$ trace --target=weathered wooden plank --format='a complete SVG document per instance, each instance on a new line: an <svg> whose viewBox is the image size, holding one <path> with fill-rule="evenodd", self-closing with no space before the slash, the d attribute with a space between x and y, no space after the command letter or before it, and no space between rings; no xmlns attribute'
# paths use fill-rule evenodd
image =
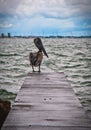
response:
<svg viewBox="0 0 91 130"><path fill-rule="evenodd" d="M46 79L51 78L56 78L54 79L58 78L63 79L61 78L65 79L66 78L66 74L65 76L64 72L60 72L56 73L57 72L52 72L48 73L46 72L44 73L28 73L27 78L29 77L29 78L42 77L44 80L44 76Z"/></svg>
<svg viewBox="0 0 91 130"><path fill-rule="evenodd" d="M30 84L25 84L25 81L24 84L23 84L21 89L26 89L27 91L28 87L30 90L30 86L32 88L57 88L55 89L59 88L57 89L63 89L61 88L65 89L69 89L73 91L71 87L69 87L69 84L64 82L62 83L61 81L60 84L32 84L28 83ZM55 86L56 86L57 87L55 87Z"/></svg>
<svg viewBox="0 0 91 130"><path fill-rule="evenodd" d="M41 80L41 82L39 84L60 84L60 80L60 79L53 80L55 79L52 80L54 81L50 80L46 81L46 78L45 80ZM37 79L35 83L35 79L33 79L29 81L29 79L26 79L24 83L25 84L29 84L30 82L31 81L32 81L31 84L38 84L38 80L39 81L41 79ZM66 86L68 83L65 81ZM62 83L61 81L62 85L64 82L64 81Z"/></svg>
<svg viewBox="0 0 91 130"><path fill-rule="evenodd" d="M54 110L59 111L71 111L69 110L74 111L76 111L78 109L79 112L82 108L83 110L82 106L73 105L70 103L65 104L63 103L55 105L57 104L43 104L39 103L41 104L37 103L39 104L35 103L37 104L31 103L33 104L29 103L31 104L27 103L23 103L25 102L21 103L15 103L13 106L12 110L17 110L15 111L19 110L23 110L21 111L25 110L38 111L43 111L48 110L49 111L53 110L56 111Z"/></svg>
<svg viewBox="0 0 91 130"><path fill-rule="evenodd" d="M34 74L30 74L32 73L28 74L29 76L25 79L24 84L30 84L31 81L31 84L60 84L60 80L62 84L63 83L65 82L65 85L67 83L68 85L67 79L66 81L65 76L62 72L60 77L60 73L53 73L55 74L51 73L50 74L48 73L41 73L39 76L38 72L36 75L36 73ZM35 80L36 78L36 82ZM40 82L39 83L39 81L40 81Z"/></svg>
<svg viewBox="0 0 91 130"><path fill-rule="evenodd" d="M51 126L33 126L29 125L31 126L18 126L20 127L14 126L8 126L3 128L3 130L90 130L90 127L86 126L88 127L84 127L76 126L77 127L73 126L60 126L62 127L58 126L54 127L56 126L51 127L53 126L49 127Z"/></svg>
<svg viewBox="0 0 91 130"><path fill-rule="evenodd" d="M80 110L73 112L65 110L65 114L64 112L63 114L64 110L61 110L62 114L61 112L61 115L59 110L54 110L48 111L50 110L43 110L39 111L35 110L35 111L30 110L32 111L28 110L23 110L21 109L20 111L19 108L17 111L13 109L12 113L11 111L8 117L8 119L13 119L10 121L11 120L7 121L5 121L11 124L11 121L13 125L14 124L16 123L12 121L15 120L16 120L17 123L21 117L21 120L21 122L25 121L26 123L26 121L29 122L30 122L30 121L31 120L36 119L36 120L40 119L44 119L48 120L46 119L56 120L54 119L59 120L63 120L64 119L68 121L68 119L70 119L77 120L78 117L80 122L81 118L83 120L87 119L84 115L84 113L82 112L80 112ZM27 117L25 118L27 119L24 118L25 119L23 119L22 117ZM29 118L30 118L30 120L25 120L28 119ZM73 115L75 118L73 119ZM82 124L80 125L84 125L86 124ZM20 116L19 117L19 118L16 117ZM22 113L21 111L21 110L22 110ZM65 122L64 123L65 125Z"/></svg>
<svg viewBox="0 0 91 130"><path fill-rule="evenodd" d="M76 99L74 99L71 97L61 97L63 98L54 97L56 98L52 97L47 97L41 98L37 97L39 98L32 96L32 99L31 96L26 98L26 96L23 96L22 100L20 97L15 101L15 106L16 104L16 103L20 103L21 105L21 103L25 104L29 104L30 102L31 105L44 104L42 105L47 104L45 105L50 104L54 104L59 105L60 104L65 105L66 108L66 106L69 107L66 105L70 105L71 108L72 104L73 101L75 104L73 104L76 108L76 106L80 106L82 105L78 102L77 104Z"/></svg>
<svg viewBox="0 0 91 130"><path fill-rule="evenodd" d="M12 130L10 129L17 130L91 130L91 122L86 115L82 107L74 93L73 89L71 88L70 84L67 80L65 75L62 73L36 73L29 73L23 84L19 93L16 98L15 102L8 116L2 129L3 130Z"/></svg>
<svg viewBox="0 0 91 130"><path fill-rule="evenodd" d="M52 95L56 96L57 95L61 97L64 96L64 97L69 96L70 97L74 95L71 91L67 91L67 93L65 93L65 90L62 91L58 89L52 90L54 89L47 89L49 90L45 89L34 89L34 92L33 89L31 89L27 91L25 90L19 93L19 96L25 95L24 96L39 95Z"/></svg>
<svg viewBox="0 0 91 130"><path fill-rule="evenodd" d="M33 125L37 126L35 125L44 126L61 126L59 127L64 126L83 126L81 127L86 126L84 127L89 126L89 127L91 126L87 119L86 120L84 115L83 117L82 113L80 117L79 113L65 113L65 115L63 114L59 115L60 112L54 112L56 111L49 112L51 111L47 112L49 111L45 112L47 111L43 112L45 111L39 113L38 111L34 112L36 111L32 112L34 111L31 112L15 113L16 114L12 113L10 114L7 121L6 122L6 126L30 126L28 125L35 126ZM82 123L83 121L83 125ZM54 115L51 115L52 114ZM74 117L76 118L73 118Z"/></svg>

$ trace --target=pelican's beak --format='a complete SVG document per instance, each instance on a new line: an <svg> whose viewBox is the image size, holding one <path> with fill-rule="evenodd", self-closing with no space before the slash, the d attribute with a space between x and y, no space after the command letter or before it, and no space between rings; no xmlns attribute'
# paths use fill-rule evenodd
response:
<svg viewBox="0 0 91 130"><path fill-rule="evenodd" d="M45 49L40 38L38 37L34 39L34 42L36 46L39 50L39 51L43 51L44 55L48 57L48 54L47 54Z"/></svg>
<svg viewBox="0 0 91 130"><path fill-rule="evenodd" d="M44 47L42 45L42 50L44 54L44 55L48 57L48 55Z"/></svg>

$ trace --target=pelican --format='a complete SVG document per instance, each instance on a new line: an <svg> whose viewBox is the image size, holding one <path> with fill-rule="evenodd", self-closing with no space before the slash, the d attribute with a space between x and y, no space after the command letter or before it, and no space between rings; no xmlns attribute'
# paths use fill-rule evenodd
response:
<svg viewBox="0 0 91 130"><path fill-rule="evenodd" d="M39 69L38 72L40 72L40 68L43 57L43 52L45 56L48 57L48 54L47 54L45 49L40 38L38 37L37 36L34 40L34 43L37 48L38 48L38 52L36 52L32 53L32 51L29 55L29 58L30 64L32 67L33 72L35 72L34 67L37 67L38 65Z"/></svg>

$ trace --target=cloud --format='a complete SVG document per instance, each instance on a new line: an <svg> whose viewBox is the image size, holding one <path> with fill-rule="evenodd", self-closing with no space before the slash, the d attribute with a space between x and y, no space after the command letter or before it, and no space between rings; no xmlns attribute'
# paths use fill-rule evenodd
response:
<svg viewBox="0 0 91 130"><path fill-rule="evenodd" d="M57 19L72 17L70 16L76 17L80 15L84 16L85 14L85 17L88 13L90 15L91 10L90 6L91 8L91 0L67 0L69 1L65 0L26 0L28 1L24 0L11 0L13 1L7 0L0 0L0 13L5 13L10 14L27 17L27 16L31 16L32 17L37 15L41 15L45 17L55 18L59 18Z"/></svg>
<svg viewBox="0 0 91 130"><path fill-rule="evenodd" d="M20 1L18 0L0 0L0 13L1 13L5 14L3 13L11 14L15 13L17 9L17 7L20 3Z"/></svg>
<svg viewBox="0 0 91 130"><path fill-rule="evenodd" d="M91 23L84 22L83 25L83 27L90 29L91 29Z"/></svg>
<svg viewBox="0 0 91 130"><path fill-rule="evenodd" d="M27 21L27 25L31 28L36 28L37 26L41 29L42 28L47 28L45 29L52 28L61 29L74 28L76 26L73 20L69 19L68 20L64 19L57 19L49 18L45 18L41 16L38 16L34 18Z"/></svg>
<svg viewBox="0 0 91 130"><path fill-rule="evenodd" d="M30 29L32 29L30 30L36 29L36 31L44 29L52 29L54 28L59 30L62 29L63 31L65 30L69 31L67 30L75 29L75 30L79 29L79 30L83 28L86 29L90 28L91 16L91 0L0 0L0 28L5 28L10 29L13 27L14 30L23 30L22 32L26 30L26 31ZM84 24L85 23L87 24Z"/></svg>
<svg viewBox="0 0 91 130"><path fill-rule="evenodd" d="M81 16L79 17L91 17L91 12L90 14L91 10L91 0L68 0L70 1L65 0L66 7L67 6L68 6L73 15L73 16L77 17Z"/></svg>
<svg viewBox="0 0 91 130"><path fill-rule="evenodd" d="M37 15L39 14L47 17L48 16L56 18L66 17L71 14L69 13L68 9L69 10L65 4L64 0L50 0L52 1L46 0L26 0L28 1L24 0L21 1L17 0L11 0L13 1L7 0L0 0L0 13L4 13L16 15L23 16L32 16Z"/></svg>
<svg viewBox="0 0 91 130"><path fill-rule="evenodd" d="M77 0L67 0L69 1L65 0L65 3L68 5L72 6L85 5L91 5L91 0L79 0L81 1Z"/></svg>
<svg viewBox="0 0 91 130"><path fill-rule="evenodd" d="M14 25L9 23L10 24L6 23L3 23L5 24L0 24L0 28L10 28Z"/></svg>
<svg viewBox="0 0 91 130"><path fill-rule="evenodd" d="M33 16L31 17L35 16L40 15L44 17L51 18L59 18L57 19L64 18L70 16L71 13L67 10L69 10L65 4L64 0L50 0L52 1L46 0L26 0L28 1L23 0L21 4L19 5L18 6L16 12L18 15L23 16Z"/></svg>

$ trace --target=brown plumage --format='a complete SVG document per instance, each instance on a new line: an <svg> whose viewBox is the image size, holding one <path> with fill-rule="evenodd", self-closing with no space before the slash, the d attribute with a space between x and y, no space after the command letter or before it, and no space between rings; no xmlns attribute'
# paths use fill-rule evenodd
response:
<svg viewBox="0 0 91 130"><path fill-rule="evenodd" d="M39 67L39 71L40 73L40 68L43 57L43 53L46 55L48 58L48 56L43 46L41 39L38 37L34 39L34 42L36 46L39 50L40 51L36 52L32 53L32 51L29 55L29 59L31 67L32 65L33 72L35 72L34 67L40 66ZM42 54L42 50L43 52Z"/></svg>
<svg viewBox="0 0 91 130"><path fill-rule="evenodd" d="M43 55L41 51L37 51L39 52L31 53L29 55L30 65L32 66L33 72L35 72L34 70L34 66L35 67L39 66L39 73L40 71L40 67L43 57Z"/></svg>

